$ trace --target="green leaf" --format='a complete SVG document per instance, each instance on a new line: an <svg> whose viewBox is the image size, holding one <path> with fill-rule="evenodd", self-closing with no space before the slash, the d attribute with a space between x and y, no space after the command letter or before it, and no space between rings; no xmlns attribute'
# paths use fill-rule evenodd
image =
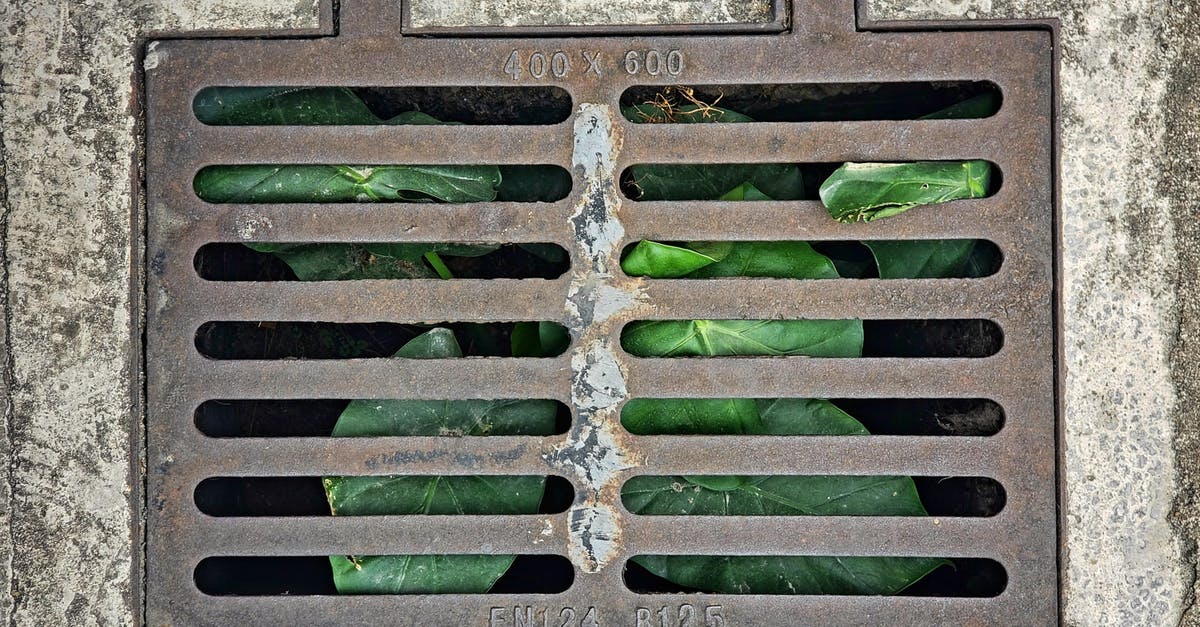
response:
<svg viewBox="0 0 1200 627"><path fill-rule="evenodd" d="M547 322L519 322L514 325L510 340L512 356L517 357L551 357L560 355L566 350L570 343L570 336L566 328L559 324Z"/></svg>
<svg viewBox="0 0 1200 627"><path fill-rule="evenodd" d="M353 595L382 594L474 594L486 592L513 563L515 555L396 555L392 556L329 556L335 584L340 594Z"/></svg>
<svg viewBox="0 0 1200 627"><path fill-rule="evenodd" d="M839 278L838 271L828 257L817 252L807 242L691 242L682 247L644 240L636 245L622 261L622 269L631 276L645 276L651 278L706 278L751 277L803 279Z"/></svg>
<svg viewBox="0 0 1200 627"><path fill-rule="evenodd" d="M677 515L814 516L836 515L853 516L926 516L911 477L887 476L832 476L749 476L745 477L711 476L690 477L680 476L639 476L629 480L622 488L623 502L634 514L664 516Z"/></svg>
<svg viewBox="0 0 1200 627"><path fill-rule="evenodd" d="M717 594L814 595L892 595L897 594L937 568L951 563L941 558L909 557L750 556L716 556L712 557L643 555L634 557L634 561L654 574L686 587Z"/></svg>
<svg viewBox="0 0 1200 627"><path fill-rule="evenodd" d="M762 516L827 515L926 516L911 477L876 476L638 476L622 486L623 504L633 513L643 515L729 515ZM632 560L656 575L683 586L713 593L796 594L894 594L948 561L929 558L736 557L722 556L638 556ZM862 425L828 401L817 399L634 399L627 403L622 422L635 433L691 433L809 435L858 435L867 433Z"/></svg>
<svg viewBox="0 0 1200 627"><path fill-rule="evenodd" d="M638 200L794 200L803 197L803 179L799 168L792 164L641 164L631 166L629 170L634 185L639 191ZM656 105L647 103L624 108L623 112L626 118L636 123L675 123L752 122L753 118L725 109L688 104L668 111ZM743 185L748 185L755 190L748 194ZM742 198L721 198L729 193Z"/></svg>
<svg viewBox="0 0 1200 627"><path fill-rule="evenodd" d="M888 279L944 278L963 277L969 260L976 246L975 240L922 240L918 241L867 241L863 242L872 252L878 265L880 278Z"/></svg>
<svg viewBox="0 0 1200 627"><path fill-rule="evenodd" d="M497 167L502 175L495 200L503 202L552 202L557 201L569 195L573 185L572 177L568 171L560 167L552 165L502 165Z"/></svg>
<svg viewBox="0 0 1200 627"><path fill-rule="evenodd" d="M631 276L643 276L651 278L677 278L686 276L699 269L716 262L716 258L685 248L642 239L621 261L622 271Z"/></svg>
<svg viewBox="0 0 1200 627"><path fill-rule="evenodd" d="M752 201L773 200L761 191L750 182L747 182L731 190L719 198L719 200L734 201Z"/></svg>
<svg viewBox="0 0 1200 627"><path fill-rule="evenodd" d="M719 250L724 252L716 262L700 268L688 275L689 278L752 277L792 279L824 279L839 278L838 272L830 258L816 251L807 242L795 241L761 242L750 242L716 243L688 243L688 247L702 254L715 256Z"/></svg>
<svg viewBox="0 0 1200 627"><path fill-rule="evenodd" d="M919 205L942 203L959 199L985 197L990 191L992 167L987 161L958 162L860 163L847 163L838 168L820 187L821 200L834 218L843 222L868 221L893 216Z"/></svg>
<svg viewBox="0 0 1200 627"><path fill-rule="evenodd" d="M516 246L535 256L543 260L552 264L560 264L566 262L569 256L565 249L559 246L553 244L537 243L521 243Z"/></svg>
<svg viewBox="0 0 1200 627"><path fill-rule="evenodd" d="M353 477L324 477L323 483L333 515L354 516L403 515L461 515L504 514L513 515L537 513L543 495L545 476L357 476Z"/></svg>
<svg viewBox="0 0 1200 627"><path fill-rule="evenodd" d="M290 267L300 281L322 281L380 279L435 278L437 274L422 262L419 254L415 257L390 257L373 254L370 246L337 243L321 244L261 244L246 244L251 249L276 256Z"/></svg>
<svg viewBox="0 0 1200 627"><path fill-rule="evenodd" d="M331 125L358 125L449 124L417 111L404 112L388 120L381 120L352 90L341 87L314 87L292 88L264 87L215 87L202 90L194 102L194 110L198 120L207 125L285 125L308 126Z"/></svg>
<svg viewBox="0 0 1200 627"><path fill-rule="evenodd" d="M432 200L451 203L493 201L500 182L500 170L494 166L395 165L371 166L315 165L222 165L205 167L195 177L194 188L199 198L212 203L318 203L341 202L416 202Z"/></svg>
<svg viewBox="0 0 1200 627"><path fill-rule="evenodd" d="M995 114L999 110L1001 103L1000 92L990 91L924 116L920 119L926 120L943 119L974 119L985 118Z"/></svg>
<svg viewBox="0 0 1200 627"><path fill-rule="evenodd" d="M367 125L380 123L379 119L350 89L335 87L313 88L233 87L217 87L202 90L194 103L194 110L198 120L207 125Z"/></svg>
<svg viewBox="0 0 1200 627"><path fill-rule="evenodd" d="M378 400L362 399L351 402L341 414L331 434L336 437L426 436L547 435L553 434L558 406L553 400ZM443 328L435 328L409 341L394 355L399 358L420 359L461 358L463 353L451 331Z"/></svg>
<svg viewBox="0 0 1200 627"><path fill-rule="evenodd" d="M638 398L628 400L621 411L621 421L624 428L636 435L697 435L701 434L724 435L762 434L764 430L754 399L660 399Z"/></svg>
<svg viewBox="0 0 1200 627"><path fill-rule="evenodd" d="M756 404L763 430L760 434L769 435L869 435L867 429L854 418L826 399L777 398L775 399L757 399Z"/></svg>
<svg viewBox="0 0 1200 627"><path fill-rule="evenodd" d="M802 355L817 357L855 357L861 355L863 336L862 322L858 320L681 320L677 321L640 321L631 323L622 331L622 347L637 357L742 356L769 356Z"/></svg>
<svg viewBox="0 0 1200 627"><path fill-rule="evenodd" d="M485 476L364 476L360 477L326 477L322 480L334 515L467 514L537 514L544 491L544 476L489 477ZM546 400L468 400L464 401L364 400L352 401L340 416L332 435L338 437L433 436L462 435L548 435L554 432L557 403ZM515 556L508 555L444 556L439 555L410 556L330 557L337 589L341 594L437 593L484 593L507 570ZM408 342L394 356L413 359L458 358L463 354L450 330L437 327Z"/></svg>
<svg viewBox="0 0 1200 627"><path fill-rule="evenodd" d="M554 431L557 408L556 402L545 400L357 400L351 402L338 420L333 433L334 437L438 436L551 435Z"/></svg>
<svg viewBox="0 0 1200 627"><path fill-rule="evenodd" d="M867 431L860 423L828 400L795 398L762 399L666 399L637 398L629 400L622 409L621 418L623 427L636 435L867 435Z"/></svg>
<svg viewBox="0 0 1200 627"><path fill-rule="evenodd" d="M800 199L803 195L803 179L798 167L791 164L641 164L630 166L629 171L634 185L640 192L636 199L645 201L664 200L716 200L731 192L748 180L766 195L765 199L788 200ZM743 197L743 201L757 199Z"/></svg>
<svg viewBox="0 0 1200 627"><path fill-rule="evenodd" d="M221 165L204 168L195 176L194 189L199 197L210 202L257 203L387 201L434 201L457 203L495 200L501 181L500 168L492 166L391 165ZM194 104L198 118L208 124L285 124L290 125L349 124L443 124L439 120L419 112L406 112L383 122L352 92L344 88L239 88L206 88Z"/></svg>

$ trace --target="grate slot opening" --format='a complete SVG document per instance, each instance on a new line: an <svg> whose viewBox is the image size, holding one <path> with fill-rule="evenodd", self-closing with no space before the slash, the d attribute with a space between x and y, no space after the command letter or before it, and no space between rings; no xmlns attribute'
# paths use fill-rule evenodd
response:
<svg viewBox="0 0 1200 627"><path fill-rule="evenodd" d="M622 487L622 504L636 516L858 516L871 517L890 516L905 517L934 516L979 518L997 515L1006 503L1006 492L1000 483L988 477L940 477L804 475L759 475L749 476L715 475L672 476L642 475L628 480ZM900 500L900 493L915 488L923 510ZM718 500L723 500L719 507L712 505Z"/></svg>
<svg viewBox="0 0 1200 627"><path fill-rule="evenodd" d="M621 424L626 431L639 436L666 435L778 435L785 436L830 434L828 430L812 429L803 423L792 421L780 421L755 430L735 421L725 420L723 416L731 404L748 402L759 408L780 402L795 403L805 406L827 406L852 418L861 425L863 429L846 435L960 436L990 436L999 433L1005 422L1005 412L998 403L987 399L887 399L883 398L835 399L722 399L634 398L627 401L621 408Z"/></svg>
<svg viewBox="0 0 1200 627"><path fill-rule="evenodd" d="M217 517L271 517L331 516L332 512L321 477L211 477L198 484L192 496L198 509L206 515ZM573 485L563 477L550 475L545 477L544 493L537 514L556 514L564 512L573 502L575 495ZM500 492L509 492L522 489L522 484L508 480L507 476L487 475L486 480ZM490 511L473 508L469 503L463 505L462 515L516 515L511 512L494 509ZM367 515L423 515L422 511L377 511ZM405 477L394 476L386 478L431 480L437 477ZM527 480L535 477L521 476L511 478Z"/></svg>
<svg viewBox="0 0 1200 627"><path fill-rule="evenodd" d="M786 201L816 201L821 199L820 187L844 162L804 163L774 162L748 163L698 163L641 163L630 166L623 171L620 178L620 188L625 197L636 202L662 201L759 202ZM990 166L988 185L981 198L995 196L1003 186L1003 172L997 164L987 161ZM766 196L747 194L734 196L740 186L748 181ZM943 160L928 163L965 163L971 160L954 161ZM903 164L919 162L890 161L881 163Z"/></svg>
<svg viewBox="0 0 1200 627"><path fill-rule="evenodd" d="M194 343L197 350L206 357L223 360L266 359L341 359L392 358L396 352L412 340L436 327L451 330L464 357L514 357L514 335L521 332L519 325L526 324L544 325L565 339L568 331L560 324L548 322L522 323L475 323L453 322L430 325L407 324L386 322L360 323L300 322L294 321L214 321L205 323L196 330ZM551 346L548 353L539 356L551 357L563 354L568 347L567 343Z"/></svg>
<svg viewBox="0 0 1200 627"><path fill-rule="evenodd" d="M456 279L557 279L570 269L568 252L557 244L543 243L520 244L442 243L294 243L249 243L217 242L204 245L195 253L193 265L198 275L205 280L222 282L245 281L329 281L371 279L451 278ZM308 260L321 260L320 264L312 267ZM443 269L434 265L440 260ZM439 274L444 269L449 275Z"/></svg>
<svg viewBox="0 0 1200 627"><path fill-rule="evenodd" d="M562 166L542 164L523 165L459 164L448 165L402 164L275 164L210 165L198 170L193 179L193 190L198 198L210 203L248 204L377 202L382 203L423 203L462 204L493 201L533 203L558 201L566 197L572 189L572 175Z"/></svg>
<svg viewBox="0 0 1200 627"><path fill-rule="evenodd" d="M571 97L565 89L551 86L521 87L494 87L490 86L318 87L289 86L283 87L222 87L202 88L193 101L193 112L200 123L217 126L278 125L354 125L395 124L397 116L419 112L443 122L473 125L547 125L567 120L572 110ZM256 101L260 103L250 107L245 106Z"/></svg>
<svg viewBox="0 0 1200 627"><path fill-rule="evenodd" d="M767 278L818 280L845 278L858 279L898 279L911 278L932 279L983 278L997 274L1003 263L1003 255L996 243L981 239L827 241L690 241L644 240L626 245L622 253L622 270L628 275L656 279ZM699 253L713 260L688 263L696 258L689 253ZM673 260L664 255L677 255Z"/></svg>
<svg viewBox="0 0 1200 627"><path fill-rule="evenodd" d="M202 593L213 596L346 596L347 592L339 592L334 584L330 556L215 556L203 559L196 565L193 575L195 585ZM518 555L505 573L490 587L489 594L551 594L564 592L570 588L574 580L575 572L569 560L559 555ZM456 594L452 590L437 594ZM421 594L425 592L410 592L406 594Z"/></svg>
<svg viewBox="0 0 1200 627"><path fill-rule="evenodd" d="M621 348L635 357L692 358L768 356L795 356L841 358L980 358L996 355L1003 346L1003 332L996 322L984 319L807 320L640 320L625 324L621 334Z"/></svg>
<svg viewBox="0 0 1200 627"><path fill-rule="evenodd" d="M958 119L988 118L998 112L1003 102L1000 87L990 81L944 81L940 82L799 83L700 85L669 87L644 85L628 88L622 94L620 102L623 108L646 104L658 106L688 107L672 121L686 123L696 116L704 116L705 121L722 121L719 112L706 115L701 107L694 115L686 113L694 102L730 110L752 118L749 122L899 121L920 119L957 105L963 109ZM630 118L632 112L625 108L625 117Z"/></svg>
<svg viewBox="0 0 1200 627"><path fill-rule="evenodd" d="M836 560L891 560L893 565L908 562L937 560L939 564L913 584L894 592L897 596L926 597L991 598L1001 595L1007 586L1008 578L1005 568L997 561L985 558L871 557L847 556L735 556L639 555L626 562L623 578L627 589L640 594L711 593L711 588L691 587L683 586L658 576L636 561L647 557L685 565L696 557L711 557L695 575L697 583L719 576L732 563L738 563L742 572L753 573L767 560L789 559L798 560L829 560L824 568L837 569L842 567ZM793 591L782 589L764 590L764 586L747 582L739 589L721 589L722 594L807 595L857 596L863 594L844 587L815 587L808 589L801 587Z"/></svg>
<svg viewBox="0 0 1200 627"><path fill-rule="evenodd" d="M335 399L237 399L233 400L210 400L200 404L194 412L194 423L200 433L212 438L253 438L331 437L338 419L352 401ZM556 435L566 433L573 419L571 410L563 402L538 399L542 402L553 402L556 407L553 430L545 435ZM450 405L473 401L444 400L440 402ZM422 401L385 400L389 403L419 403ZM481 437L469 433L461 435L448 435L444 437Z"/></svg>

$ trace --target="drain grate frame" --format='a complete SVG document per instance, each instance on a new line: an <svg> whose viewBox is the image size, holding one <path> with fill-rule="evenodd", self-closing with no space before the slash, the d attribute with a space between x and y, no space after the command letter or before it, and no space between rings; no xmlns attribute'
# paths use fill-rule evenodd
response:
<svg viewBox="0 0 1200 627"><path fill-rule="evenodd" d="M725 624L769 624L780 616L822 616L822 622L1052 623L1057 618L1055 181L1053 32L1033 25L964 32L861 32L850 1L793 0L790 32L770 35L583 35L567 38L401 37L399 2L343 0L339 34L311 39L188 39L157 42L146 79L146 622L151 623L299 623L388 619L404 624L510 624L530 607L539 623L594 610L601 624L635 624L665 608L715 609ZM994 196L869 224L838 225L815 203L630 202L612 177L635 163L931 160L986 158L1004 171L1004 187ZM663 518L628 515L620 506L619 484L641 474L865 474L988 476L1005 486L1007 507L992 518ZM349 474L561 473L574 482L579 501L565 514L530 516L216 519L198 512L191 493L207 477ZM569 555L578 571L571 589L559 594L366 597L209 597L197 590L192 573L200 560L220 556L481 552L482 548L504 553ZM1007 569L1008 585L994 598L637 595L623 586L622 568L629 555L671 553L919 555L995 559ZM190 184L196 171L213 164L357 162L453 163L465 153L478 164L555 163L571 168L575 186L568 198L549 204L416 205L208 205L197 199ZM976 238L996 242L1006 257L998 274L974 280L643 281L622 277L613 257L637 239L775 240L783 237L814 240ZM210 283L196 275L191 259L205 243L240 240L248 234L263 241L373 241L385 233L403 241L517 241L557 243L572 252L572 270L554 281L461 280L431 284L415 294L405 281L325 284ZM986 318L1001 324L1005 347L983 359L638 359L620 352L620 328L631 319L734 318ZM399 87L556 85L574 100L572 118L549 126L369 127L210 127L195 120L191 98L213 85L384 85ZM1005 106L992 118L960 121L772 123L744 125L631 125L619 117L618 102L625 89L639 85L990 80L1002 89ZM766 397L989 398L1004 407L1005 427L990 437L638 437L619 427L619 402L628 397ZM568 434L543 438L209 439L194 428L194 409L209 399L308 398L546 398L566 402L577 414ZM193 346L194 330L211 320L562 322L576 338L568 354L553 359L478 359L420 364L386 360L220 362L202 357ZM562 52L572 61L564 76L505 73L507 59ZM650 52L682 55L678 74L629 72L625 59ZM591 387L589 367L614 360L625 389ZM608 318L585 306L606 289L631 297ZM593 235L619 223L624 233L609 241Z"/></svg>

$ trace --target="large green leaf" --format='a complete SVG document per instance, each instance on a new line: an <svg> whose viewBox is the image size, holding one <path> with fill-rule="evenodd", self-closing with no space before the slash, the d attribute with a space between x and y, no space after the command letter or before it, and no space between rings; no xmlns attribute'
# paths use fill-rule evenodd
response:
<svg viewBox="0 0 1200 627"><path fill-rule="evenodd" d="M762 399L664 399L639 398L627 401L621 413L622 426L636 435L864 435L868 432L858 421L827 400L794 398Z"/></svg>
<svg viewBox="0 0 1200 627"><path fill-rule="evenodd" d="M570 343L570 336L568 330L563 326L556 323L546 322L519 322L514 325L510 340L512 356L517 357L549 357L561 355L568 347Z"/></svg>
<svg viewBox="0 0 1200 627"><path fill-rule="evenodd" d="M198 120L208 125L291 125L306 126L329 125L355 125L444 124L435 118L417 111L404 112L390 119L384 120L375 115L353 91L342 87L313 87L291 88L265 87L215 87L202 90L194 102L194 110Z"/></svg>
<svg viewBox="0 0 1200 627"><path fill-rule="evenodd" d="M769 198L779 200L795 200L803 197L803 179L799 168L792 164L642 164L631 166L629 170L634 185L639 192L637 200L718 200L748 180ZM756 198L743 196L743 200L752 200Z"/></svg>
<svg viewBox="0 0 1200 627"><path fill-rule="evenodd" d="M1001 103L1001 97L998 91L991 91L955 104L920 118L925 120L986 118L994 114L999 110Z"/></svg>
<svg viewBox="0 0 1200 627"><path fill-rule="evenodd" d="M330 556L335 584L340 594L355 595L382 594L474 594L486 592L514 561L515 555L395 555L391 556Z"/></svg>
<svg viewBox="0 0 1200 627"><path fill-rule="evenodd" d="M246 244L258 252L269 253L277 257L288 265L300 281L324 281L374 279L434 278L438 275L423 262L419 254L415 257L394 257L374 254L369 245L334 243L312 244Z"/></svg>
<svg viewBox="0 0 1200 627"><path fill-rule="evenodd" d="M552 400L382 400L362 399L351 402L341 414L333 429L333 437L421 436L548 435L553 434L558 406ZM435 328L411 340L396 353L396 357L414 359L460 358L464 355L452 332L443 328Z"/></svg>
<svg viewBox="0 0 1200 627"><path fill-rule="evenodd" d="M346 408L335 427L333 436L341 437L426 436L547 435L553 433L557 411L556 402L540 400L459 400L455 401L389 400L355 400Z"/></svg>
<svg viewBox="0 0 1200 627"><path fill-rule="evenodd" d="M390 165L221 165L204 168L195 177L194 188L198 196L210 202L251 203L390 201L436 201L457 203L495 200L501 181L500 169L495 166ZM253 125L266 124L309 125L332 124L409 124L426 125L443 124L439 120L419 112L406 112L388 120L379 120L353 92L343 88L239 88L206 88L196 100L195 109L200 120L208 124Z"/></svg>
<svg viewBox="0 0 1200 627"><path fill-rule="evenodd" d="M838 272L829 258L817 252L807 242L692 242L679 246L642 240L622 259L622 268L628 275L655 278L705 278L750 277L804 279L838 278Z"/></svg>
<svg viewBox="0 0 1200 627"><path fill-rule="evenodd" d="M333 515L360 516L427 514L432 515L527 514L536 513L541 503L545 480L544 476L381 476L325 477L323 483Z"/></svg>
<svg viewBox="0 0 1200 627"><path fill-rule="evenodd" d="M721 196L718 200L735 201L754 201L771 200L773 199L761 191L750 182L746 182Z"/></svg>
<svg viewBox="0 0 1200 627"><path fill-rule="evenodd" d="M622 331L622 346L628 353L641 357L738 356L769 356L802 355L817 357L853 357L861 355L863 336L862 322L858 320L678 320L674 321L640 321L631 323Z"/></svg>
<svg viewBox="0 0 1200 627"><path fill-rule="evenodd" d="M648 240L642 240L621 260L622 271L631 276L643 276L651 278L677 278L684 277L701 268L715 263L717 259L684 247L665 244Z"/></svg>
<svg viewBox="0 0 1200 627"><path fill-rule="evenodd" d="M195 176L194 187L197 195L205 201L217 203L319 203L342 202L418 202L434 200L451 203L492 201L501 180L499 169L494 166L404 165L357 166L341 165L221 165L204 168Z"/></svg>
<svg viewBox="0 0 1200 627"><path fill-rule="evenodd" d="M699 268L690 274L689 278L751 277L790 279L823 279L838 278L839 274L831 260L826 256L816 251L805 241L787 241L765 242L751 241L747 242L726 242L718 243L706 242L688 243L688 247L700 253L718 259L715 263Z"/></svg>
<svg viewBox="0 0 1200 627"><path fill-rule="evenodd" d="M538 511L544 490L544 476L493 477L485 476L361 476L357 477L324 477L323 482L333 515L470 514L532 514ZM346 407L333 430L334 437L505 435L547 435L553 433L558 404L549 400L447 401L390 400L355 400ZM336 587L342 594L437 593L485 593L511 565L514 555L441 556L434 555L358 557L330 556ZM411 340L394 356L412 359L462 358L462 352L451 331L437 327Z"/></svg>
<svg viewBox="0 0 1200 627"><path fill-rule="evenodd" d="M909 557L748 556L721 556L709 557L646 555L633 558L635 562L655 574L682 586L716 594L739 594L794 595L801 594L856 595L892 595L902 591L935 569L950 562L939 558Z"/></svg>
<svg viewBox="0 0 1200 627"><path fill-rule="evenodd" d="M792 164L640 164L631 166L629 171L640 200L714 200L731 193L731 200L796 200L803 196L803 179L799 168ZM752 118L726 109L686 105L668 110L653 104L642 104L622 109L626 118L636 123L678 123L751 122ZM759 193L748 193L741 186L747 183Z"/></svg>
<svg viewBox="0 0 1200 627"><path fill-rule="evenodd" d="M844 222L869 221L896 215L916 206L941 203L959 199L985 197L990 191L992 167L986 160L950 162L872 163L847 163L838 168L820 187L820 198L834 219Z"/></svg>
<svg viewBox="0 0 1200 627"><path fill-rule="evenodd" d="M635 435L684 435L703 434L726 435L757 434L764 430L754 399L659 399L639 398L628 400L622 409L621 418L623 427Z"/></svg>
<svg viewBox="0 0 1200 627"><path fill-rule="evenodd" d="M888 476L639 476L628 481L622 488L623 503L631 512L644 515L735 515L758 516L824 515L881 516L927 516L910 477Z"/></svg>
<svg viewBox="0 0 1200 627"><path fill-rule="evenodd" d="M622 502L633 513L643 515L701 515L783 516L808 515L926 516L912 478L892 476L638 476L623 484ZM856 557L747 557L682 555L678 556L636 556L632 560L658 576L680 585L712 593L795 594L894 594L948 561L930 558ZM867 432L862 425L828 401L817 399L637 399L627 402L622 422L635 433L713 434L859 435Z"/></svg>
<svg viewBox="0 0 1200 627"><path fill-rule="evenodd" d="M867 241L863 242L871 251L877 263L880 277L885 279L965 277L969 261L976 246L976 240L931 240L901 241Z"/></svg>
<svg viewBox="0 0 1200 627"><path fill-rule="evenodd" d="M357 95L345 88L216 87L203 90L194 102L194 110L198 120L209 125L348 125L379 124L380 120Z"/></svg>

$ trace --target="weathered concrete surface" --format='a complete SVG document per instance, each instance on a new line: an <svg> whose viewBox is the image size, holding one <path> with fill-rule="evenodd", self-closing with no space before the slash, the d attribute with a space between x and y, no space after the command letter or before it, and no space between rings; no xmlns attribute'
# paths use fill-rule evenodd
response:
<svg viewBox="0 0 1200 627"><path fill-rule="evenodd" d="M489 0L412 0L410 12L411 26L518 26L618 24L713 24L746 22L751 23L770 22L772 17L770 0L672 0L664 2L646 2L642 0Z"/></svg>
<svg viewBox="0 0 1200 627"><path fill-rule="evenodd" d="M4 529L0 536L0 575L4 575L0 614L7 624L128 624L138 615L134 564L140 549L129 542L138 517L130 511L133 372L128 354L136 315L130 312L132 179L135 140L132 93L135 38L149 30L292 27L316 27L314 0L165 0L137 2L118 0L40 0L32 2L0 2L0 121L7 172L3 232L8 361L4 369L6 420L3 427L4 485L0 490Z"/></svg>
<svg viewBox="0 0 1200 627"><path fill-rule="evenodd" d="M1198 426L1200 422L1200 276L1200 229L1197 225L1197 157L1200 123L1196 73L1200 65L1200 1L1164 2L1152 0L872 0L869 19L1060 17L1062 21L1062 138L1066 408L1064 424L1065 527L1064 620L1073 625L1133 625L1200 624L1194 605L1197 523Z"/></svg>

